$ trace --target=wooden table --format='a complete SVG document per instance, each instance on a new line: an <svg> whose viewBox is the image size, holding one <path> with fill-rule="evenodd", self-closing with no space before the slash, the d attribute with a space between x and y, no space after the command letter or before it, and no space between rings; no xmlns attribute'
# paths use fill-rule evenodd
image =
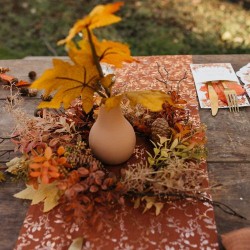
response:
<svg viewBox="0 0 250 250"><path fill-rule="evenodd" d="M201 121L207 125L207 133L208 141L207 145L208 151L208 158L207 158L210 183L218 182L224 184L221 190L213 193L213 199L225 203L242 215L250 219L250 209L249 211L250 200L250 107L241 108L240 113L231 113L227 110L219 110L218 114L215 118L211 116L210 110L199 110ZM0 232L0 250L13 249L26 213L29 204L11 196L21 190L23 186L19 183L14 183L9 180L5 183L0 185L0 219L1 223ZM11 68L11 74L18 78L23 80L28 79L28 72L33 70L39 74L51 66L51 58L47 57L31 57L21 60L0 60L0 66ZM197 55L193 57L193 63L209 63L222 62L231 63L235 71L250 61L250 55ZM228 215L215 207L215 212L218 234L222 234L243 227L250 226L250 220L244 220ZM0 136L5 136L10 132L13 126L10 116L1 109L0 112ZM40 99L36 98L26 98L24 105L25 110L32 114L36 106ZM10 142L6 141L0 145L0 155L4 150L13 148ZM8 91L0 89L0 107L2 107ZM0 166L4 168L4 164L8 159L8 155L5 155L0 158ZM10 153L10 158L14 158L14 153Z"/></svg>

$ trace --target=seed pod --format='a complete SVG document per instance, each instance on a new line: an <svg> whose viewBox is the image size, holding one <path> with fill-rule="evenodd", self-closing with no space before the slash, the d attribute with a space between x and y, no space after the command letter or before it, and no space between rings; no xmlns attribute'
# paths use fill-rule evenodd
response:
<svg viewBox="0 0 250 250"><path fill-rule="evenodd" d="M162 137L170 138L172 133L168 123L164 118L158 118L152 123L151 128L151 138L154 142L158 142L159 140L159 136Z"/></svg>

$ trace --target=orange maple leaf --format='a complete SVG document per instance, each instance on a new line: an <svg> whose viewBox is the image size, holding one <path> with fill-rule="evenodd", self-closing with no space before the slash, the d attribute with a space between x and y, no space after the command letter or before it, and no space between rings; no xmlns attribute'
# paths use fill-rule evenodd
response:
<svg viewBox="0 0 250 250"><path fill-rule="evenodd" d="M122 62L130 63L136 60L131 56L129 47L125 44L118 42L109 41L107 40L99 41L95 35L91 32L92 39L95 46L96 51L99 61L106 63L111 64L118 68L122 67ZM73 61L77 64L84 66L86 64L91 62L94 66L94 60L92 55L89 41L86 38L78 43L79 49L77 47L74 43L70 42L67 46L69 55L72 61Z"/></svg>
<svg viewBox="0 0 250 250"><path fill-rule="evenodd" d="M78 33L83 31L86 27L90 30L101 27L105 26L121 21L121 18L113 14L114 13L118 11L124 4L123 2L117 2L113 3L104 5L97 5L87 16L82 19L78 20L70 30L68 36L64 39L58 42L58 45L60 45L68 42L72 40Z"/></svg>
<svg viewBox="0 0 250 250"><path fill-rule="evenodd" d="M60 108L62 102L65 108L68 108L73 100L74 100L78 97L82 96L82 103L84 111L87 113L91 110L93 105L94 99L93 95L97 87L94 85L97 84L98 73L96 68L91 63L87 64L83 67L79 65L73 65L67 62L58 59L54 59L53 62L54 68L45 71L41 77L31 84L31 88L40 89L45 89L45 96L52 94L54 94L53 99L49 102L41 102L38 108Z"/></svg>

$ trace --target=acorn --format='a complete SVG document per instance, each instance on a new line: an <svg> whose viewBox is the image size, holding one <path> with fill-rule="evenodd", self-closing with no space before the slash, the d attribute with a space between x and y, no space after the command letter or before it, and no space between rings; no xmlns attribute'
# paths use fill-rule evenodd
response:
<svg viewBox="0 0 250 250"><path fill-rule="evenodd" d="M163 137L170 138L172 133L172 132L167 121L163 118L158 118L152 123L151 128L151 138L155 143L159 142L159 137Z"/></svg>
<svg viewBox="0 0 250 250"><path fill-rule="evenodd" d="M35 71L30 71L28 74L29 78L33 81L35 80L37 75Z"/></svg>

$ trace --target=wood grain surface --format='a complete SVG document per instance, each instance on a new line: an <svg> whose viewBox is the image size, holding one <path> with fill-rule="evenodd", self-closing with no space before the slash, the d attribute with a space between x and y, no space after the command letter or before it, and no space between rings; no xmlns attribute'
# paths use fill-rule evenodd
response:
<svg viewBox="0 0 250 250"><path fill-rule="evenodd" d="M219 183L223 186L212 193L214 200L222 202L228 205L249 220L243 220L226 214L215 207L215 214L217 227L219 235L243 227L250 226L250 210L249 211L250 200L250 107L241 108L240 113L231 113L227 110L220 109L216 117L212 117L210 110L200 109L199 111L202 122L206 124L207 128L208 167L210 184ZM0 232L0 250L7 250L13 249L28 207L29 203L13 198L13 194L21 190L24 184L19 183L15 183L8 179L8 183L0 184L0 219L1 223ZM28 73L33 70L39 75L46 69L51 67L51 58L47 57L36 58L31 57L21 60L4 60L0 61L0 66L11 68L11 74L21 80L28 80ZM235 72L241 67L250 62L250 55L197 55L193 57L193 63L214 63L219 62L232 63ZM0 87L0 136L8 136L11 132L13 128L13 120L2 108L9 92ZM24 105L24 109L32 115L39 100L38 98L28 98ZM7 149L13 149L13 145L8 141L0 144L0 153ZM12 157L13 159L15 152L0 157L0 167Z"/></svg>
<svg viewBox="0 0 250 250"><path fill-rule="evenodd" d="M250 226L250 191L250 107L245 107L240 109L240 113L231 113L227 110L220 109L216 117L211 116L210 110L201 109L199 110L201 121L207 125L207 135L208 141L207 143L208 155L207 159L210 183L221 183L222 185L221 190L217 190L212 193L213 197L213 200L219 201L226 204L248 219L244 220L226 214L219 209L215 207L215 216L217 228L219 235L234 230ZM250 62L250 55L197 55L193 57L193 63L231 63L236 73L242 66L243 66Z"/></svg>

